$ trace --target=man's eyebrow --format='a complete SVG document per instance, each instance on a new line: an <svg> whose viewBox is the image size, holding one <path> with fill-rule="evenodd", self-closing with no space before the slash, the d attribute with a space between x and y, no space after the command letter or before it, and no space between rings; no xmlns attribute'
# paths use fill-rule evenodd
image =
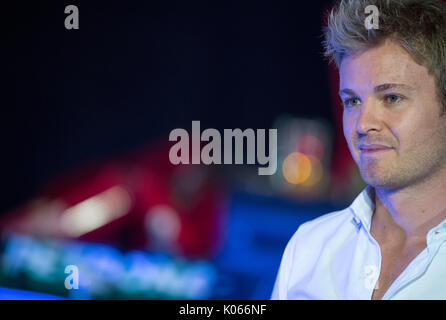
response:
<svg viewBox="0 0 446 320"><path fill-rule="evenodd" d="M402 89L406 90L413 91L416 89L406 84L390 83L385 83L374 87L374 93L376 93L384 91L391 89ZM344 94L355 96L356 94L354 90L346 88L339 91L339 95Z"/></svg>
<svg viewBox="0 0 446 320"><path fill-rule="evenodd" d="M386 84L379 85L374 88L374 92L376 93L390 89L401 89L406 90L413 91L416 89L406 84L388 83L384 83Z"/></svg>
<svg viewBox="0 0 446 320"><path fill-rule="evenodd" d="M347 89L343 89L339 91L339 96L341 96L343 94L352 95L350 96L354 96L357 94L354 91L354 90L346 88Z"/></svg>

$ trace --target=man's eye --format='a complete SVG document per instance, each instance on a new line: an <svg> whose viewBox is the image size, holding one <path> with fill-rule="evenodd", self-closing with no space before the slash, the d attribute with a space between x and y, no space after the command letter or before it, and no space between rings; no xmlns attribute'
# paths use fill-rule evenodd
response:
<svg viewBox="0 0 446 320"><path fill-rule="evenodd" d="M401 102L402 99L404 99L400 96L393 94L389 94L385 96L386 103L387 102L391 104L395 104Z"/></svg>
<svg viewBox="0 0 446 320"><path fill-rule="evenodd" d="M349 98L345 100L344 99L343 103L345 107L350 107L360 104L360 99L356 98Z"/></svg>

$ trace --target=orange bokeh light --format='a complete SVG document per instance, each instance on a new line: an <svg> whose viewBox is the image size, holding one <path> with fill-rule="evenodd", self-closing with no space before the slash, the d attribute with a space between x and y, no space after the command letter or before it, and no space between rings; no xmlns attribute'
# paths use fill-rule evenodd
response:
<svg viewBox="0 0 446 320"><path fill-rule="evenodd" d="M293 152L286 157L283 162L282 167L282 172L284 177L289 183L294 184L302 184L310 177L312 169L312 165L310 160L305 154L297 152Z"/></svg>

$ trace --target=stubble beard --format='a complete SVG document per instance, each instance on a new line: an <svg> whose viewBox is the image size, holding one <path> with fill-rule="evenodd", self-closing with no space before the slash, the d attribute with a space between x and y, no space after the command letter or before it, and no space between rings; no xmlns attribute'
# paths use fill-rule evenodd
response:
<svg viewBox="0 0 446 320"><path fill-rule="evenodd" d="M363 179L366 183L378 189L390 190L396 190L420 184L428 180L438 173L442 170L446 170L446 147L436 149L431 149L430 152L423 152L423 150L416 151L403 159L397 154L394 159L365 159L356 161Z"/></svg>

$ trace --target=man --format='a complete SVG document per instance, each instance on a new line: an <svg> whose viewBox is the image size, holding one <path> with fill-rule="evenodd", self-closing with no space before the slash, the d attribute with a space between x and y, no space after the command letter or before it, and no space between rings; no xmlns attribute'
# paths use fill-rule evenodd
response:
<svg viewBox="0 0 446 320"><path fill-rule="evenodd" d="M446 299L446 56L446 5L440 0L343 0L330 13L325 35L326 55L332 58L338 66L340 79L340 96L344 105L343 121L344 133L352 155L368 187L344 210L327 214L300 226L286 247L271 299ZM368 29L364 22L368 16L364 9L373 4L379 9L379 29Z"/></svg>

